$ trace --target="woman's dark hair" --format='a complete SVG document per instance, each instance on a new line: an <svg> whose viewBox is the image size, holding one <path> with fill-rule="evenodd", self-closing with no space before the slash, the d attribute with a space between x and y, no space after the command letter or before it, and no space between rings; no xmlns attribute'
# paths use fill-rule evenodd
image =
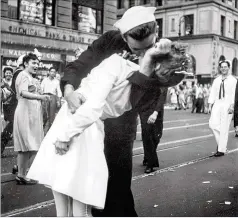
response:
<svg viewBox="0 0 238 218"><path fill-rule="evenodd" d="M124 37L127 38L129 36L134 39L140 41L144 40L146 38L153 33L157 32L156 31L156 29L157 23L155 21L151 21L153 22L146 23L138 26L130 30L124 34Z"/></svg>
<svg viewBox="0 0 238 218"><path fill-rule="evenodd" d="M184 89L184 85L180 84L179 84L179 88L182 92Z"/></svg>
<svg viewBox="0 0 238 218"><path fill-rule="evenodd" d="M28 53L28 54L24 56L23 60L23 64L25 68L25 63L27 63L31 60L39 60L37 56L36 55L32 53Z"/></svg>
<svg viewBox="0 0 238 218"><path fill-rule="evenodd" d="M54 67L50 67L49 69L49 73L53 68L56 72L56 69Z"/></svg>
<svg viewBox="0 0 238 218"><path fill-rule="evenodd" d="M219 66L220 68L222 63L227 63L227 64L230 69L230 62L227 60L223 60L219 62Z"/></svg>
<svg viewBox="0 0 238 218"><path fill-rule="evenodd" d="M13 74L13 70L12 67L8 67L8 66L4 68L3 71L5 77L5 72L7 71L11 71Z"/></svg>

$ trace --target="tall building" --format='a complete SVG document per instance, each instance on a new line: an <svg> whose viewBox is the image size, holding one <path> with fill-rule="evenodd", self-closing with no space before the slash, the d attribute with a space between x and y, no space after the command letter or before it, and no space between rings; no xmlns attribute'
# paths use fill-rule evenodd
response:
<svg viewBox="0 0 238 218"><path fill-rule="evenodd" d="M16 67L16 61L19 56L26 53L31 52L36 48L43 54L40 70L43 74L47 72L50 67L54 67L61 72L62 72L66 63L74 60L74 50L78 47L84 49L96 39L104 32L112 28L113 23L116 21L116 1L104 0L1 0L1 54L2 66L10 65Z"/></svg>
<svg viewBox="0 0 238 218"><path fill-rule="evenodd" d="M218 72L218 64L220 60L227 59L232 62L231 70L233 75L238 76L238 0L118 0L117 3L118 10L117 14L117 18L120 18L127 8L137 5L153 6L157 7L155 14L159 28L159 37L164 37L169 38L172 40L181 40L181 41L189 44L188 52L193 55L195 63L193 68L199 83L207 83L211 81Z"/></svg>

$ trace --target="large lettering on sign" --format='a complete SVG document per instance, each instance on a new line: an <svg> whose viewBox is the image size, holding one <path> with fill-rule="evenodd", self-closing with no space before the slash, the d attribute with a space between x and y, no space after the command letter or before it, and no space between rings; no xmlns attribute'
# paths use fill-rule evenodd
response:
<svg viewBox="0 0 238 218"><path fill-rule="evenodd" d="M18 58L19 56L27 54L31 52L32 52L34 51L27 50L23 50L7 49L2 49L1 51L3 56L10 57L14 57ZM42 60L46 60L61 61L61 55L56 53L47 53L41 52L42 56Z"/></svg>
<svg viewBox="0 0 238 218"><path fill-rule="evenodd" d="M84 33L72 30L61 29L52 27L47 27L40 25L34 24L28 24L17 21L8 20L2 19L1 22L2 28L2 32L13 33L24 35L40 37L56 40L60 40L72 42L79 43L91 44L94 40L98 38L98 35L94 34Z"/></svg>

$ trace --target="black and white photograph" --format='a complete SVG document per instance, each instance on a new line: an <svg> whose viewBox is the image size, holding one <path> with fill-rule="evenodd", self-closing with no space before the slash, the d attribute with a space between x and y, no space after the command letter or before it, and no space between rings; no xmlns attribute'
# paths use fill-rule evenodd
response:
<svg viewBox="0 0 238 218"><path fill-rule="evenodd" d="M1 76L1 217L238 217L238 0L1 0Z"/></svg>

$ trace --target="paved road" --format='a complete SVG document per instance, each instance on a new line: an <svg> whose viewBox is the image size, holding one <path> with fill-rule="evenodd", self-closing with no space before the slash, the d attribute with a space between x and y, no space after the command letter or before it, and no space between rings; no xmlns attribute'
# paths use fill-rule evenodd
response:
<svg viewBox="0 0 238 218"><path fill-rule="evenodd" d="M238 216L238 139L234 137L234 132L231 125L228 146L229 153L222 157L216 158L212 156L216 149L215 141L208 127L208 122L209 116L202 114L192 114L188 111L180 111L166 110L165 114L164 131L163 137L158 148L158 153L160 161L160 168L154 173L149 175L143 173L144 169L142 165L143 155L142 143L140 139L140 126L138 126L137 140L134 145L132 190L133 190L137 212L139 216L193 216ZM1 160L2 166L2 181L1 185L4 198L1 203L2 216L56 216L55 207L51 191L47 188L41 185L29 186L17 186L11 173L11 167L16 161L16 157L11 146L6 151L7 157Z"/></svg>

